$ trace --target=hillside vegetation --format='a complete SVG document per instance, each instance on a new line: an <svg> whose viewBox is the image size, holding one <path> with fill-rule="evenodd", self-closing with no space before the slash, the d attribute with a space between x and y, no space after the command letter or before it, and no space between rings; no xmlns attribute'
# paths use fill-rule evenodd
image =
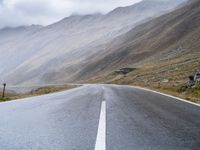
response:
<svg viewBox="0 0 200 150"><path fill-rule="evenodd" d="M30 97L43 95L52 93L64 91L72 89L77 87L79 86L71 85L66 85L64 86L50 86L40 87L32 90L32 91L24 93L20 93L10 92L10 91L5 93L5 97L3 98L1 97L2 93L0 91L0 102L3 102L13 100L25 98Z"/></svg>
<svg viewBox="0 0 200 150"><path fill-rule="evenodd" d="M108 52L105 44L110 42L118 36L127 32L131 29L140 24L167 12L179 5L179 4L185 0L163 0L165 1L157 0L144 0L131 6L117 8L107 14L74 15L65 18L58 22L47 26L25 26L14 28L8 28L0 29L0 82L5 82L11 84L32 84L68 83L74 81L76 82L82 74L82 69L96 61L95 57L99 58L103 55L107 55ZM83 76L88 75L88 73Z"/></svg>
<svg viewBox="0 0 200 150"><path fill-rule="evenodd" d="M115 70L125 66L132 65L139 67L149 63L153 63L158 64L163 61L170 61L178 57L186 57L190 55L199 56L200 46L200 1L189 1L185 6L178 9L168 14L159 17L148 22L138 26L132 29L132 30L121 36L120 36L107 45L107 49L108 53L101 57L97 56L98 57L95 62L88 64L88 66L84 68L80 77L80 78L84 79L105 73L108 73Z"/></svg>
<svg viewBox="0 0 200 150"><path fill-rule="evenodd" d="M196 0L188 2L186 5L168 14L159 17L141 25L136 27L125 35L120 36L110 44L111 53L105 57L101 58L94 64L90 64L86 70L89 70L95 66L102 69L96 69L93 73L98 75L94 78L90 78L89 82L99 82L120 84L137 85L159 90L197 102L200 102L199 89L197 84L197 88L189 89L181 92L180 89L188 81L188 77L199 71L200 71L200 1ZM118 74L112 72L124 66L129 66L137 69L131 73L125 76Z"/></svg>
<svg viewBox="0 0 200 150"><path fill-rule="evenodd" d="M200 70L200 54L196 55L193 55L181 57L172 60L160 62L159 64L147 64L140 68L138 68L134 71L124 76L125 75L118 74L114 72L101 76L96 77L87 82L97 83L95 82L113 84L132 85L136 85L138 86L145 87L156 90L176 96L186 99L191 101L200 103L200 90L199 86L200 84L196 84L196 86L189 88L182 88L186 86L186 84L189 79L188 77L193 74Z"/></svg>

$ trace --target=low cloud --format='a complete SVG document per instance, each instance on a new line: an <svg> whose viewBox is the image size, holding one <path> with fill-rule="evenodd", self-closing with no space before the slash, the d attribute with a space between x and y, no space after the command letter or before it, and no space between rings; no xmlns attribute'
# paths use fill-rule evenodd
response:
<svg viewBox="0 0 200 150"><path fill-rule="evenodd" d="M38 24L45 25L50 24L70 15L74 13L79 14L87 14L99 12L102 13L106 13L117 7L122 6L127 6L135 3L140 1L142 0L86 0L0 0L0 28L7 26L16 26L25 25Z"/></svg>

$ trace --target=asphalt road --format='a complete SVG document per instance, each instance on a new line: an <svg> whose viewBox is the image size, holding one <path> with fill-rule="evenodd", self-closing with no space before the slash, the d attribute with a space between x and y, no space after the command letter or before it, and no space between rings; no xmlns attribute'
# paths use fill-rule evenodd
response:
<svg viewBox="0 0 200 150"><path fill-rule="evenodd" d="M103 85L86 85L79 88L63 92L19 100L0 104L0 150L106 150L193 150L200 150L200 107L192 104L180 101L176 99L140 89L125 86Z"/></svg>

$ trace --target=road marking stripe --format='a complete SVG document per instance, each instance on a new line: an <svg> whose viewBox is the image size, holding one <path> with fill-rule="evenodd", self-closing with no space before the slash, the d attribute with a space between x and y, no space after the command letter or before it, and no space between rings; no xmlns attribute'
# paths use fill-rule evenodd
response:
<svg viewBox="0 0 200 150"><path fill-rule="evenodd" d="M180 98L170 95L159 92L152 90L140 87L136 86L131 86L137 89L139 89L151 92L165 96L178 100L184 102L195 105L195 106L199 106L200 108L200 104L199 104L192 102L189 101L184 99Z"/></svg>
<svg viewBox="0 0 200 150"><path fill-rule="evenodd" d="M98 129L96 142L95 146L95 150L106 150L106 103L107 102L103 101L101 107L101 111L100 116Z"/></svg>

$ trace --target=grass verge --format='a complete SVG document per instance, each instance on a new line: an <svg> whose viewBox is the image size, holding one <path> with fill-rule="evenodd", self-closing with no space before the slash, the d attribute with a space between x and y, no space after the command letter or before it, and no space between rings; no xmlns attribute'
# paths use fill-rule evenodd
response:
<svg viewBox="0 0 200 150"><path fill-rule="evenodd" d="M151 63L153 64L144 65L132 72L126 75L126 76L114 73L112 73L94 78L88 81L90 83L103 83L112 84L127 85L131 85L143 87L151 89L157 91L185 99L193 102L200 103L200 87L199 83L192 87L187 87L186 82L187 84L188 78L191 74L192 75L198 71L200 71L200 62L199 55L194 56L194 55L189 56L188 54L186 57L180 57L172 60L166 61L161 62L156 64Z"/></svg>
<svg viewBox="0 0 200 150"><path fill-rule="evenodd" d="M35 89L30 92L21 94L22 93L6 93L6 96L4 98L0 97L0 102L10 101L13 100L25 98L30 97L43 95L52 93L59 92L72 89L77 87L78 86L69 85L67 86L52 86L42 87Z"/></svg>

